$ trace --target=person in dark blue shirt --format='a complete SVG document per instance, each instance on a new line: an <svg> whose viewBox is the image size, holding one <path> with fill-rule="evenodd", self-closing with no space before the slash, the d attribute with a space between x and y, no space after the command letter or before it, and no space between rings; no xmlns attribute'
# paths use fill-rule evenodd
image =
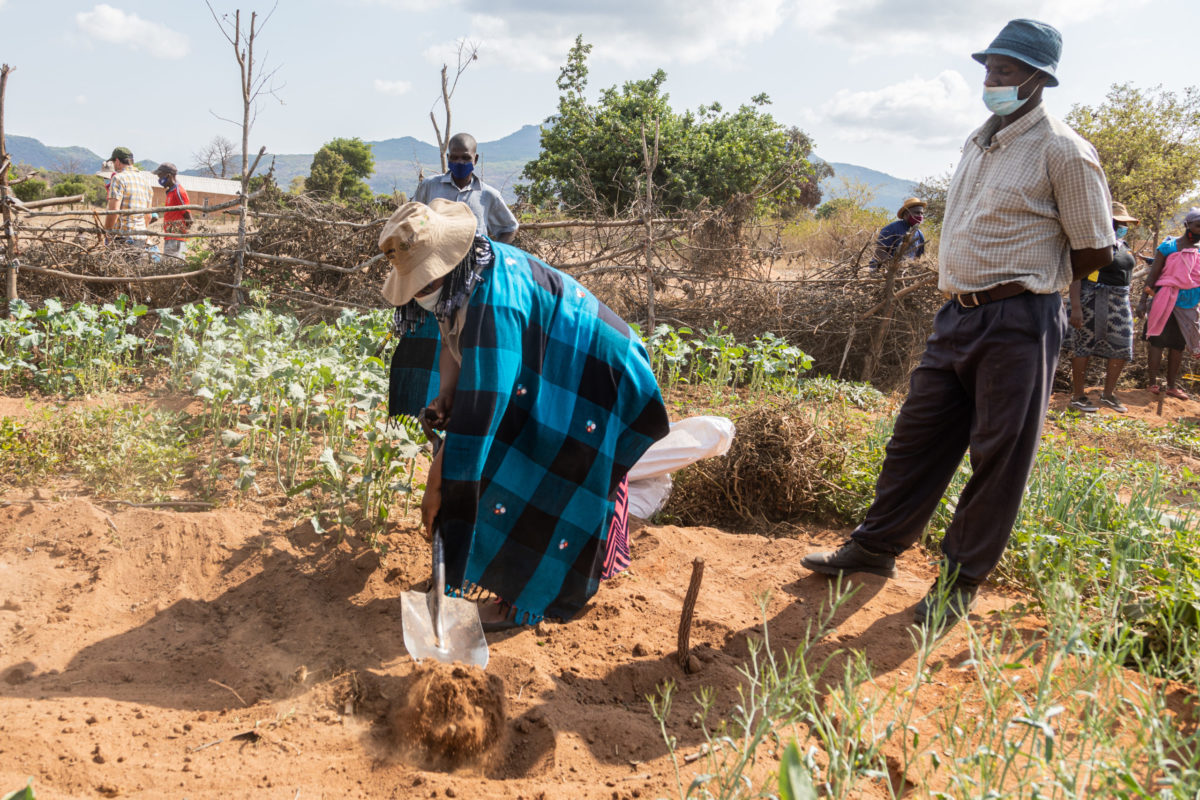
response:
<svg viewBox="0 0 1200 800"><path fill-rule="evenodd" d="M913 259L923 256L925 248L925 239L918 227L924 219L926 205L924 201L915 197L909 197L902 205L897 214L897 221L889 224L880 230L874 254L869 264L872 271L894 258Z"/></svg>

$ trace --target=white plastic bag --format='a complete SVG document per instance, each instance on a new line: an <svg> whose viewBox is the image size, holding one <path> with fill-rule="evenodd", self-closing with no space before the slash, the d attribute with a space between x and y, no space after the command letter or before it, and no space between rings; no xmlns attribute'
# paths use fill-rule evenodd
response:
<svg viewBox="0 0 1200 800"><path fill-rule="evenodd" d="M670 473L702 459L726 454L735 434L735 427L729 418L713 416L698 416L671 423L670 433L650 447L628 473L629 485L629 512L645 519L662 509L669 496L672 484Z"/></svg>
<svg viewBox="0 0 1200 800"><path fill-rule="evenodd" d="M644 519L648 519L664 507L672 489L673 483L670 473L629 483L628 492L628 514Z"/></svg>

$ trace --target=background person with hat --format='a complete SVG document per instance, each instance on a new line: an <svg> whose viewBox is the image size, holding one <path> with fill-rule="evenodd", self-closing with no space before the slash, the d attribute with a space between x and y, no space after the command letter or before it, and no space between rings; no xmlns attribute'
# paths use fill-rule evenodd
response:
<svg viewBox="0 0 1200 800"><path fill-rule="evenodd" d="M959 499L941 545L943 560L939 578L913 611L917 623L951 622L968 614L980 585L1003 556L1036 453L1067 321L1058 289L1110 263L1115 242L1107 183L1095 149L1065 124L1049 115L1040 101L1044 87L1055 86L1062 37L1052 25L1019 18L1008 23L988 48L972 56L986 67L982 100L993 115L967 139L949 189L939 248L939 288L951 297L935 316L933 331L896 421L871 508L846 543L835 552L808 554L801 563L817 572L834 575L863 571L890 577L895 574L895 558L919 539L968 448L973 472Z"/></svg>
<svg viewBox="0 0 1200 800"><path fill-rule="evenodd" d="M1130 286L1136 261L1125 240L1130 228L1139 224L1122 203L1112 202L1113 227L1117 242L1112 249L1112 261L1106 266L1070 284L1069 349L1072 353L1072 398L1069 405L1074 410L1091 413L1098 410L1085 393L1088 358L1094 356L1107 359L1104 388L1099 401L1100 405L1123 414L1128 410L1115 396L1114 391L1123 367L1133 357L1133 317L1130 302Z"/></svg>
<svg viewBox="0 0 1200 800"><path fill-rule="evenodd" d="M1149 391L1156 395L1162 393L1178 399L1188 399L1188 394L1177 385L1184 349L1200 354L1200 278L1193 266L1200 243L1200 208L1192 208L1184 217L1184 232L1178 237L1166 237L1158 246L1142 292L1151 304L1144 331L1148 342L1147 382ZM1166 387L1159 387L1158 378L1164 348L1167 352Z"/></svg>
<svg viewBox="0 0 1200 800"><path fill-rule="evenodd" d="M154 191L147 176L134 165L133 155L128 147L116 147L111 156L114 172L108 188L107 207L109 211L151 208ZM106 232L110 232L110 242L144 248L147 244L147 228L150 223L149 214L118 214L110 213L105 216L104 225Z"/></svg>
<svg viewBox="0 0 1200 800"><path fill-rule="evenodd" d="M163 216L164 242L164 255L183 259L186 248L186 240L169 234L174 233L188 233L191 225L191 211L166 211ZM186 190L178 183L176 166L170 162L164 162L153 171L158 177L158 183L165 189L165 206L186 206L190 203Z"/></svg>
<svg viewBox="0 0 1200 800"><path fill-rule="evenodd" d="M897 212L897 220L883 227L879 232L875 251L869 266L872 271L894 258L913 259L921 257L925 250L925 239L918 227L924 218L927 203L916 197L907 198Z"/></svg>
<svg viewBox="0 0 1200 800"><path fill-rule="evenodd" d="M603 579L628 565L624 493L627 471L653 442L668 434L667 415L643 345L630 328L575 280L516 248L476 235L476 218L465 204L434 198L428 206L413 201L400 207L385 225L378 244L393 267L381 292L395 310L396 331L401 336L391 363L389 413L414 416L428 406L427 417L446 430L445 443L430 468L422 510L427 531L439 525L445 547L447 588L469 592L482 588L503 600L486 627L535 623L545 615L568 620L582 608Z"/></svg>

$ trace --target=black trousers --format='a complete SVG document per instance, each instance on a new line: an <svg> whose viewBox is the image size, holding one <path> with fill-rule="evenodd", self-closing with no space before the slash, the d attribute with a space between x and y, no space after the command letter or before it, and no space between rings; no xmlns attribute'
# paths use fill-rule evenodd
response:
<svg viewBox="0 0 1200 800"><path fill-rule="evenodd" d="M934 329L920 363L911 378L909 394L899 413L871 508L851 537L871 551L898 555L918 540L968 448L973 472L962 493L942 545L951 569L958 568L961 581L982 582L1000 560L1007 544L1036 455L1067 319L1060 295L1026 294L968 309L951 300L935 316Z"/></svg>

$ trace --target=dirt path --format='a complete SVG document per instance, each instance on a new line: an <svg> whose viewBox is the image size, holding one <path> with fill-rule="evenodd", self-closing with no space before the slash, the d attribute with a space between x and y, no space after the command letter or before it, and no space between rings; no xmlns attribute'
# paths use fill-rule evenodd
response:
<svg viewBox="0 0 1200 800"><path fill-rule="evenodd" d="M134 509L112 514L84 499L20 499L11 497L0 516L0 788L8 792L32 777L40 797L330 798L341 797L632 798L674 796L674 778L659 731L645 699L666 678L680 685L670 724L684 754L697 751L703 738L688 722L701 687L716 687L722 713L735 701L748 636L762 633L755 596L770 589L769 630L774 644L795 646L828 593L828 582L797 565L812 543L835 544L843 533L774 540L704 529L646 527L634 535L634 571L603 586L583 615L569 623L488 636L493 657L487 673L498 681L502 719L492 759L446 772L454 757L435 766L406 746L412 734L391 722L420 671L403 651L398 593L425 577L425 543L412 530L392 538L387 556L347 542L338 545L252 512L229 510L192 514ZM844 609L828 646L864 649L881 684L905 669L914 652L905 628L933 573L917 552L908 554L896 581L868 578ZM678 616L694 555L708 560L693 639L701 670L686 676L673 661ZM942 641L937 657L955 665L965 658L965 637L958 631ZM978 614L1010 604L1000 593L985 591ZM699 764L685 766L685 783Z"/></svg>

